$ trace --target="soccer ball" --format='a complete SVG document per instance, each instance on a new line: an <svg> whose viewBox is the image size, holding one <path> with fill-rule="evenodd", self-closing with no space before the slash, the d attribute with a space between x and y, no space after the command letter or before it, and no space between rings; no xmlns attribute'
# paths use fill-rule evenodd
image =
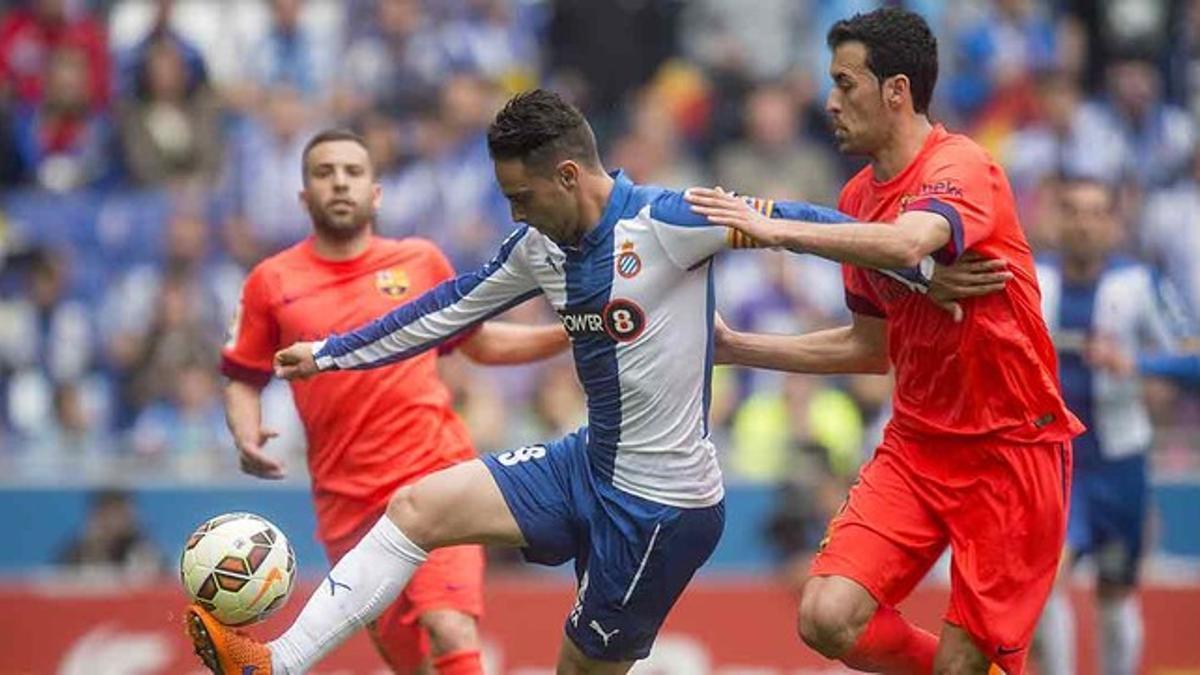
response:
<svg viewBox="0 0 1200 675"><path fill-rule="evenodd" d="M262 620L283 606L292 591L295 574L295 556L284 534L274 525L257 515L239 512L217 516L204 523L188 538L181 556L180 573L184 588L193 600L213 614L216 619L227 625L242 626Z"/></svg>

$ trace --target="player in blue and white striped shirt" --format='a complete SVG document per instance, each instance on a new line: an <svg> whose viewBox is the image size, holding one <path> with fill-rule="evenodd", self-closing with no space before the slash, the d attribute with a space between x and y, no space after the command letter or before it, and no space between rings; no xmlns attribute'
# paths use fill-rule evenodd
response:
<svg viewBox="0 0 1200 675"><path fill-rule="evenodd" d="M696 570L709 558L725 523L722 480L708 428L710 374L713 358L713 255L752 242L693 213L679 192L634 185L621 172L604 173L587 120L553 93L537 90L512 98L490 126L488 140L499 184L511 204L513 220L527 224L512 232L490 264L444 284L361 329L316 343L299 343L277 355L277 373L285 377L308 376L320 371L376 367L414 355L534 296L545 295L571 335L577 371L587 395L588 426L561 439L457 465L398 490L382 520L335 568L285 635L265 647L223 629L197 608L190 609L189 628L205 663L232 673L254 664L257 673L301 673L392 601L433 548L471 542L522 547L528 560L554 566L574 559L579 585L577 601L566 622L558 672L625 672L635 660L647 656L662 621ZM764 213L809 221L842 222L843 214L817 206L755 201ZM903 273L910 283L923 284L920 272Z"/></svg>

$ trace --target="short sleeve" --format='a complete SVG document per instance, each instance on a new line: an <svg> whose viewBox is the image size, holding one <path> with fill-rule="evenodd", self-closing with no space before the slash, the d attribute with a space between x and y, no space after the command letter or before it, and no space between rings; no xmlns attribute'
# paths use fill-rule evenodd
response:
<svg viewBox="0 0 1200 675"><path fill-rule="evenodd" d="M694 212L678 191L664 190L650 202L650 216L655 235L667 256L680 268L689 269L727 248L733 247L732 230L724 226L712 224L703 216Z"/></svg>
<svg viewBox="0 0 1200 675"><path fill-rule="evenodd" d="M999 168L978 149L949 146L937 151L927 162L923 172L917 196L904 207L904 211L928 211L943 216L951 227L951 239L945 248L934 254L935 261L945 264L951 264L966 251L991 235L996 221L995 196L999 179Z"/></svg>
<svg viewBox="0 0 1200 675"><path fill-rule="evenodd" d="M221 371L226 377L260 387L265 386L271 378L274 354L279 345L279 332L277 323L270 309L270 291L267 279L261 268L256 268L248 277L243 286L239 303L229 331L226 343L222 350Z"/></svg>
<svg viewBox="0 0 1200 675"><path fill-rule="evenodd" d="M867 278L868 270L848 264L843 264L842 269L846 306L852 313L882 318L886 318L886 312L884 306Z"/></svg>

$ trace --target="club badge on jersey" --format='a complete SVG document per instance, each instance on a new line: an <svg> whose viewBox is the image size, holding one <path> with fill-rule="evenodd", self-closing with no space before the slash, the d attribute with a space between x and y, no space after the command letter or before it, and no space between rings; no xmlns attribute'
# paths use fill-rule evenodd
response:
<svg viewBox="0 0 1200 675"><path fill-rule="evenodd" d="M398 266L376 272L376 286L379 291L385 295L395 298L404 295L410 286L409 278L405 269Z"/></svg>

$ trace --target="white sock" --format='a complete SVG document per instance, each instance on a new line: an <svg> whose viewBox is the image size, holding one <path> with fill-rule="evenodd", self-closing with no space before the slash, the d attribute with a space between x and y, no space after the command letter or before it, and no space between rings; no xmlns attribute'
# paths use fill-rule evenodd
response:
<svg viewBox="0 0 1200 675"><path fill-rule="evenodd" d="M428 555L404 535L386 515L342 558L312 595L292 626L280 637L268 645L272 655L273 672L277 675L296 675L303 673L357 630L374 619L394 601Z"/></svg>
<svg viewBox="0 0 1200 675"><path fill-rule="evenodd" d="M1038 646L1039 659L1038 672L1044 675L1075 675L1075 644L1076 640L1074 612L1067 593L1063 589L1055 588L1047 602L1036 630L1035 638Z"/></svg>
<svg viewBox="0 0 1200 675"><path fill-rule="evenodd" d="M1119 599L1100 601L1100 613L1102 628L1101 650L1103 659L1103 674L1108 675L1136 675L1140 664L1143 638L1143 623L1139 599L1131 593Z"/></svg>

